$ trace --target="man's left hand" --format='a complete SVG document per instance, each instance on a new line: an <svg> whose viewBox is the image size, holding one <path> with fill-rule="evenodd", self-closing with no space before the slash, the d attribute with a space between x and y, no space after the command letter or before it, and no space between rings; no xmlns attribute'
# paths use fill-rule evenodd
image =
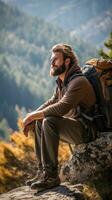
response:
<svg viewBox="0 0 112 200"><path fill-rule="evenodd" d="M27 114L25 118L23 120L24 127L31 123L32 121L40 119L43 119L44 117L43 111L34 111L32 112Z"/></svg>
<svg viewBox="0 0 112 200"><path fill-rule="evenodd" d="M31 122L35 120L32 113L28 113L27 115L23 120L24 127L31 123Z"/></svg>

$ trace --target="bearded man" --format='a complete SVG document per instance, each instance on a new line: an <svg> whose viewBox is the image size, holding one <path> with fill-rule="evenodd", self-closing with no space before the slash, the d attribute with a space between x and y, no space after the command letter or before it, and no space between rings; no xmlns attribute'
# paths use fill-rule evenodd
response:
<svg viewBox="0 0 112 200"><path fill-rule="evenodd" d="M59 141L61 140L67 143L72 144L79 144L84 143L89 141L90 136L86 133L85 128L83 124L80 119L80 107L89 110L95 104L96 98L94 91L90 83L83 75L81 77L81 69L79 66L77 57L71 46L67 44L58 44L52 47L51 62L50 71L50 75L54 77L57 76L56 85L56 89L52 97L46 102L36 110L32 112L27 114L23 121L24 121L24 133L27 135L29 129L29 125L34 122L35 124L34 134L35 136L35 146L36 154L38 162L38 168L36 176L34 179L27 181L27 185L31 186L32 189L41 188L48 189L56 186L60 184L60 179L58 173L58 153Z"/></svg>

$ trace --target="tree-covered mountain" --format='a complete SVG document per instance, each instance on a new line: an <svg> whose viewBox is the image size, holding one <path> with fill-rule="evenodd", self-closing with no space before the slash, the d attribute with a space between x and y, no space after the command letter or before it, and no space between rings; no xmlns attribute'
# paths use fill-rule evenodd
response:
<svg viewBox="0 0 112 200"><path fill-rule="evenodd" d="M72 34L76 34L84 38L92 43L97 45L98 46L103 44L108 35L112 30L112 1L110 0L68 0L62 0L64 1L56 0L40 0L42 1L36 0L5 0L4 1L11 4L15 6L18 6L23 10L31 15L40 17L47 21L54 23L52 24L57 24L64 29L68 31Z"/></svg>
<svg viewBox="0 0 112 200"><path fill-rule="evenodd" d="M0 1L0 120L6 118L8 122L10 127L16 128L16 121L17 115L15 111L16 104L20 107L24 107L33 109L40 105L43 101L51 95L53 90L54 80L49 79L49 64L50 50L53 45L60 42L64 42L68 43L73 46L78 55L80 59L80 63L82 63L87 59L92 57L96 55L96 49L76 36L72 36L64 31L60 28L35 17L31 17L14 7L7 5Z"/></svg>

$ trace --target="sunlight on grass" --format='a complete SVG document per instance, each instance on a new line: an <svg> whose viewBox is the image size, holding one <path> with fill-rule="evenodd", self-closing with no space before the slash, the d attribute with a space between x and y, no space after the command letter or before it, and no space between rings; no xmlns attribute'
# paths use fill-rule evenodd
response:
<svg viewBox="0 0 112 200"><path fill-rule="evenodd" d="M93 185L91 186L87 184L85 185L84 186L84 191L83 191L85 195L85 197L89 200L103 200L99 194L96 189Z"/></svg>

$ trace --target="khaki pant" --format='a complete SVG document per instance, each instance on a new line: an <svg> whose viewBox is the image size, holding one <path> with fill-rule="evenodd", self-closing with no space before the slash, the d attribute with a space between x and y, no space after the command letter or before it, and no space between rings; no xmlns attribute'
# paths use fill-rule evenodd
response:
<svg viewBox="0 0 112 200"><path fill-rule="evenodd" d="M67 143L72 144L79 144L85 142L83 139L87 137L83 137L86 133L84 129L84 128L80 122L74 119L61 117L57 117L51 116L53 117L48 117L44 118L42 122L38 121L36 121L35 128L35 148L37 157L39 164L42 164L42 166L51 166L56 167L58 164L58 154L59 140L61 140Z"/></svg>

